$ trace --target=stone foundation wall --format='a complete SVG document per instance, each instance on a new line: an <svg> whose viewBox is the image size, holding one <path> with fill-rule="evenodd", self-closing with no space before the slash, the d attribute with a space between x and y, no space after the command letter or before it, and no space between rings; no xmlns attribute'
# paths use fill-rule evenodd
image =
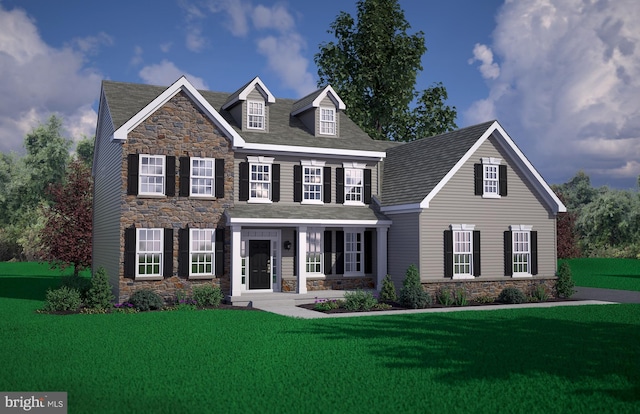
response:
<svg viewBox="0 0 640 414"><path fill-rule="evenodd" d="M464 289L469 300L473 300L478 297L485 296L497 298L503 289L510 287L514 287L519 289L526 295L531 295L536 287L540 285L544 286L546 293L552 298L556 298L557 294L556 287L557 277L532 277L534 278L518 279L512 278L501 280L489 280L480 278L471 280L453 280L449 279L440 281L426 282L422 283L423 289L427 292L435 299L436 294L442 289L449 289L452 291L459 289Z"/></svg>
<svg viewBox="0 0 640 414"><path fill-rule="evenodd" d="M166 304L175 300L178 292L182 292L188 296L191 296L193 287L200 285L211 285L215 287L220 287L224 293L225 289L221 284L221 278L209 279L186 279L175 276L170 278L166 278L158 281L133 281L126 279L121 280L119 294L118 303L122 303L127 301L131 294L138 290L145 289L149 289L155 292L162 297Z"/></svg>
<svg viewBox="0 0 640 414"><path fill-rule="evenodd" d="M308 278L306 282L308 292L309 291L334 290L375 289L375 281L373 277L350 277L346 278L317 279ZM298 284L297 279L284 279L282 282L282 292L296 292Z"/></svg>

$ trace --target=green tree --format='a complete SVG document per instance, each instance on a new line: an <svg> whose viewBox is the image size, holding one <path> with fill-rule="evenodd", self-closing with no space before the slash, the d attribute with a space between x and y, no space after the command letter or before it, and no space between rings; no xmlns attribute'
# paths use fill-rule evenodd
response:
<svg viewBox="0 0 640 414"><path fill-rule="evenodd" d="M336 42L323 43L314 58L319 74L319 86L330 84L345 102L347 115L373 138L405 141L445 132L455 129L456 108L444 105L448 93L441 82L421 92L415 90L416 77L422 69L421 58L426 51L424 33L420 31L412 35L406 33L410 27L397 0L358 0L357 5L357 22L347 12L340 12L327 32L335 36ZM417 105L411 110L410 105L417 99Z"/></svg>
<svg viewBox="0 0 640 414"><path fill-rule="evenodd" d="M76 144L76 152L79 159L88 166L91 167L93 162L94 148L94 139L92 138L85 137Z"/></svg>
<svg viewBox="0 0 640 414"><path fill-rule="evenodd" d="M566 183L552 186L556 193L560 193L564 196L567 208L570 210L576 211L579 215L581 209L595 199L598 194L598 189L593 188L590 182L590 178L584 171L580 170L577 174Z"/></svg>

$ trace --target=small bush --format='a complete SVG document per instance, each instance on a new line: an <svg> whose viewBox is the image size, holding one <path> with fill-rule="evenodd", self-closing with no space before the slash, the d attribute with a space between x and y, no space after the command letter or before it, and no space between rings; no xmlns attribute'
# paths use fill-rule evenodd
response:
<svg viewBox="0 0 640 414"><path fill-rule="evenodd" d="M431 298L429 294L425 292L420 281L419 272L415 265L411 264L407 270L405 279L403 282L403 286L400 293L400 302L403 307L414 309L420 309L425 308L431 305Z"/></svg>
<svg viewBox="0 0 640 414"><path fill-rule="evenodd" d="M495 302L495 298L488 295L482 295L475 298L475 302L483 304L487 304Z"/></svg>
<svg viewBox="0 0 640 414"><path fill-rule="evenodd" d="M382 288L379 295L379 300L385 302L395 302L397 299L397 295L394 283L391 279L390 275L387 274L382 282Z"/></svg>
<svg viewBox="0 0 640 414"><path fill-rule="evenodd" d="M64 286L54 290L48 290L46 294L45 304L42 310L46 312L65 311L75 311L81 306L81 299L79 291L75 289Z"/></svg>
<svg viewBox="0 0 640 414"><path fill-rule="evenodd" d="M162 309L164 305L162 298L156 293L148 289L141 289L134 292L130 297L128 301L133 307L139 311L145 311Z"/></svg>
<svg viewBox="0 0 640 414"><path fill-rule="evenodd" d="M441 288L436 295L437 302L444 306L451 306L454 302L454 298L449 288Z"/></svg>
<svg viewBox="0 0 640 414"><path fill-rule="evenodd" d="M204 285L196 286L193 287L192 299L195 301L196 306L201 308L204 307L218 307L220 304L224 296L220 288L209 284Z"/></svg>
<svg viewBox="0 0 640 414"><path fill-rule="evenodd" d="M568 262L562 262L557 273L558 279L556 283L556 289L559 297L568 298L575 293L574 286L575 286L574 282L572 278L572 272Z"/></svg>
<svg viewBox="0 0 640 414"><path fill-rule="evenodd" d="M540 302L544 302L548 300L549 299L549 295L546 291L544 285L540 284L535 287L535 288L532 293L532 298L536 301Z"/></svg>
<svg viewBox="0 0 640 414"><path fill-rule="evenodd" d="M333 299L316 299L315 303L314 304L314 309L318 311L327 311L335 309L337 309L341 306L344 305L344 301L337 300Z"/></svg>
<svg viewBox="0 0 640 414"><path fill-rule="evenodd" d="M62 278L62 287L66 287L70 289L74 289L78 291L81 297L81 299L86 298L87 293L91 287L91 279L81 276L66 276Z"/></svg>
<svg viewBox="0 0 640 414"><path fill-rule="evenodd" d="M466 306L468 305L467 292L463 289L457 289L455 293L455 305L458 306Z"/></svg>
<svg viewBox="0 0 640 414"><path fill-rule="evenodd" d="M111 288L106 271L103 267L99 267L92 277L90 282L91 286L86 295L86 303L87 307L98 310L103 310L110 309L115 298L111 291Z"/></svg>
<svg viewBox="0 0 640 414"><path fill-rule="evenodd" d="M351 311L369 311L378 303L376 299L371 292L358 289L358 290L350 292L346 292L344 296L344 308Z"/></svg>
<svg viewBox="0 0 640 414"><path fill-rule="evenodd" d="M498 301L509 304L518 304L526 302L526 297L523 292L519 289L514 287L509 287L504 289L503 289L498 298Z"/></svg>

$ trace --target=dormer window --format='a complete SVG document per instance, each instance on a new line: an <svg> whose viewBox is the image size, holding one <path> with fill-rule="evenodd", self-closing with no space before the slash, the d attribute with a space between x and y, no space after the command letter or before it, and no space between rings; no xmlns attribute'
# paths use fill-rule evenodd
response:
<svg viewBox="0 0 640 414"><path fill-rule="evenodd" d="M335 109L331 108L321 107L320 110L320 133L324 135L336 135L336 124Z"/></svg>
<svg viewBox="0 0 640 414"><path fill-rule="evenodd" d="M247 101L247 127L250 129L254 129L265 130L265 113L264 102L258 101Z"/></svg>

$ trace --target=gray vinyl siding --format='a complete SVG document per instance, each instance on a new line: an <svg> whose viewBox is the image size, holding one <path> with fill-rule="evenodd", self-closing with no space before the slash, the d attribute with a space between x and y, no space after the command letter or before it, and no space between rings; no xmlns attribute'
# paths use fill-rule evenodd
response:
<svg viewBox="0 0 640 414"><path fill-rule="evenodd" d="M301 160L312 160L325 161L325 167L331 167L331 204L336 204L336 168L343 168L343 160L330 159L319 157L301 157L283 156L275 155L273 164L280 164L280 200L279 204L301 204L293 202L294 185L293 178L293 171L294 165L300 165ZM376 162L366 162L366 168L372 170L371 177L372 196L378 194L379 185L378 184L378 170ZM239 163L247 161L247 156L236 152L236 156L234 166L234 176L239 178ZM238 203L239 191L239 180L234 180L234 194L236 194L236 203Z"/></svg>
<svg viewBox="0 0 640 414"><path fill-rule="evenodd" d="M404 280L407 268L412 264L420 266L419 262L421 253L419 249L422 232L419 223L420 213L415 212L411 213L395 214L389 216L393 223L388 232L388 271L398 290L402 285L402 281Z"/></svg>
<svg viewBox="0 0 640 414"><path fill-rule="evenodd" d="M122 182L121 173L122 147L120 143L111 140L114 130L107 103L102 99L95 144L96 150L96 157L94 161L94 197L93 220L93 240L92 244L93 254L92 266L94 271L102 266L107 271L114 293L118 297L117 291L119 284L119 279L121 256L120 243L121 239L120 230L120 211Z"/></svg>
<svg viewBox="0 0 640 414"><path fill-rule="evenodd" d="M529 184L522 171L515 169L505 153L495 143L495 139L491 136L461 168L434 198L420 216L419 224L422 237L420 246L421 254L420 270L422 279L441 279L444 274L443 232L452 224L474 224L481 236L481 277L493 278L505 277L504 266L504 249L503 232L509 230L511 225L523 224L533 226L533 230L538 232L538 252L539 276L554 276L556 269L555 217L537 193ZM474 163L480 163L482 157L502 157L502 164L507 164L508 195L499 199L486 199L474 195ZM396 224L396 216L391 216L394 222L392 229Z"/></svg>

